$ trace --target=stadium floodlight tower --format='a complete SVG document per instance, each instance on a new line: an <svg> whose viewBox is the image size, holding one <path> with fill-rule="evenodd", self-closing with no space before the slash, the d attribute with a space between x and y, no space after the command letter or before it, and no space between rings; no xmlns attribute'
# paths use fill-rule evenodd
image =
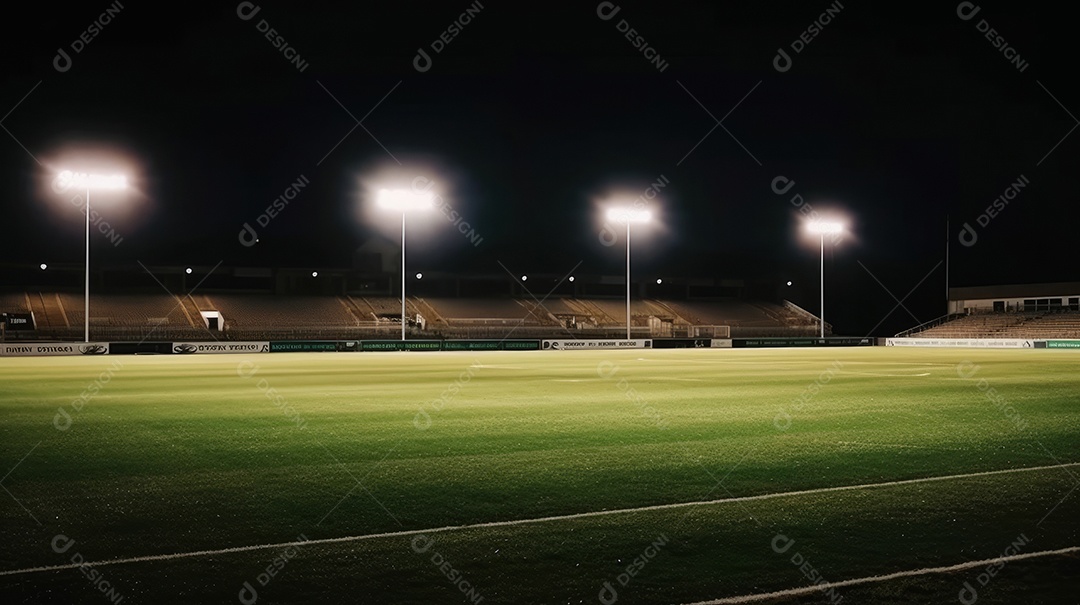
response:
<svg viewBox="0 0 1080 605"><path fill-rule="evenodd" d="M652 218L651 211L627 208L610 208L607 212L607 220L615 222L620 222L626 224L626 339L631 340L631 320L630 305L631 285L630 276L631 224L644 224L650 222Z"/></svg>
<svg viewBox="0 0 1080 605"><path fill-rule="evenodd" d="M401 214L401 246L402 250L401 271L402 302L401 325L401 341L406 340L406 216L410 213L428 211L434 209L434 194L428 191L398 190L381 189L378 194L376 203L381 208Z"/></svg>
<svg viewBox="0 0 1080 605"><path fill-rule="evenodd" d="M86 190L86 200L85 213L86 217L85 230L85 280L84 303L84 342L89 342L89 299L90 277L90 217L91 213L90 196L91 190L122 190L127 188L127 178L123 175L104 175L75 172L66 169L58 175L56 183L62 189L73 188Z"/></svg>
<svg viewBox="0 0 1080 605"><path fill-rule="evenodd" d="M809 232L820 236L820 304L819 319L821 334L821 338L825 339L824 300L824 240L826 235L838 235L843 232L844 228L843 223L832 221L815 220L809 223L807 227Z"/></svg>

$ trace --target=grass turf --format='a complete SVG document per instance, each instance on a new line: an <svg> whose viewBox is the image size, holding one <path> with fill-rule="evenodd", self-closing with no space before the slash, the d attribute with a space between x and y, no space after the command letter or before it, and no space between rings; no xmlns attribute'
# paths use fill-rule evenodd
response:
<svg viewBox="0 0 1080 605"><path fill-rule="evenodd" d="M1072 352L862 349L392 354L282 354L254 356L122 357L0 360L0 457L9 473L0 507L6 539L0 546L0 570L66 563L75 551L93 560L320 538L498 521L1080 461L1077 356ZM824 579L837 580L996 556L1021 532L1032 538L1032 551L1079 545L1075 468L948 481L441 533L433 546L487 602L594 602L605 580L619 591L619 602L683 602L808 585L805 573L769 546L776 533L788 535ZM256 575L284 549L99 568L126 602L232 601L246 579L274 602L342 601L363 593L376 602L469 602L429 559L410 548L411 536L304 547L265 588ZM81 572L68 570L0 577L0 591L31 601L107 600ZM1068 599L1074 580L1046 570L1072 567L1056 559L1024 561L979 592L981 601L1036 583L1049 598ZM846 602L909 602L937 576L842 591ZM670 540L624 587L617 575L663 533ZM75 538L77 547L62 556L49 546L56 533ZM959 572L938 591L953 601L967 576Z"/></svg>

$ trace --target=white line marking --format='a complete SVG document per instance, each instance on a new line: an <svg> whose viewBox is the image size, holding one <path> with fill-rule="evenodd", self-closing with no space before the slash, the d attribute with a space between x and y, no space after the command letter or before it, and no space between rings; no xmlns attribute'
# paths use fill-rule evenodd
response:
<svg viewBox="0 0 1080 605"><path fill-rule="evenodd" d="M1039 557L1070 554L1080 552L1080 547L1073 546L1056 550L1041 551L967 562L948 566L926 568L896 572L883 575L865 577L777 591L773 592L722 598L713 600L696 602L688 605L729 605L762 601L791 596L800 596L830 589L865 584L882 582L907 577L914 577L931 574L956 572L998 563L1002 563Z"/></svg>
<svg viewBox="0 0 1080 605"><path fill-rule="evenodd" d="M518 370L529 369L523 366L505 365L482 364L478 364L471 367L490 369L507 369Z"/></svg>
<svg viewBox="0 0 1080 605"><path fill-rule="evenodd" d="M892 374L880 373L860 372L844 370L835 370L840 373L865 376L884 377L923 377L932 375L928 372L915 374Z"/></svg>
<svg viewBox="0 0 1080 605"><path fill-rule="evenodd" d="M890 447L901 448L924 449L948 449L946 448L936 448L924 446L897 444L888 444L864 442L844 441L838 441L837 444L842 445L848 445L870 447ZM951 450L954 451L961 451L959 450Z"/></svg>
<svg viewBox="0 0 1080 605"><path fill-rule="evenodd" d="M107 560L0 571L0 576L19 575L37 572L74 569L84 566L98 567L108 565L156 561L285 548L294 546L330 544L361 541L380 538L399 537L464 530L522 525L632 513L741 502L765 500L787 497L905 485L1025 472L1032 472L1080 466L1080 461L1062 464L999 470L845 486L829 487L710 500L664 504L639 507L586 512L527 519L488 522L432 528L386 532L370 534L268 544L244 546L170 554L139 556Z"/></svg>

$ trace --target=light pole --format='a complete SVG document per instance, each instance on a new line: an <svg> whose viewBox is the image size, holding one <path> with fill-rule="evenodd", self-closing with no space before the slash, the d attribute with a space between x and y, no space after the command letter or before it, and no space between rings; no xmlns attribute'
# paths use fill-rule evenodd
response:
<svg viewBox="0 0 1080 605"><path fill-rule="evenodd" d="M401 213L401 246L402 250L401 271L402 304L401 321L401 341L406 340L406 217L407 213L429 210L433 208L434 195L429 192L418 192L407 190L393 190L383 189L378 192L377 205L385 209Z"/></svg>
<svg viewBox="0 0 1080 605"><path fill-rule="evenodd" d="M612 208L607 211L607 220L624 223L626 227L626 339L631 340L631 320L630 305L631 285L630 274L631 228L631 224L636 223L642 224L650 221L652 217L650 211L625 208Z"/></svg>
<svg viewBox="0 0 1080 605"><path fill-rule="evenodd" d="M819 235L820 239L820 306L819 317L821 333L821 338L825 339L824 300L824 239L825 235L838 235L843 231L844 227L841 223L837 222L823 221L818 220L808 223L808 232Z"/></svg>
<svg viewBox="0 0 1080 605"><path fill-rule="evenodd" d="M60 173L57 178L57 183L62 190L71 187L85 189L86 195L86 204L84 210L86 216L85 227L85 276L84 299L84 342L89 342L89 299L90 277L90 217L91 211L90 190L121 190L127 188L127 178L122 175L102 175L82 173L65 170Z"/></svg>

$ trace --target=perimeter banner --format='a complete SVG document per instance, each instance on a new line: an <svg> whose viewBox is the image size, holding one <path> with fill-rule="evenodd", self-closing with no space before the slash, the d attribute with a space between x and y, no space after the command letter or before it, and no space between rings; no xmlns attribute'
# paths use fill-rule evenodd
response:
<svg viewBox="0 0 1080 605"><path fill-rule="evenodd" d="M621 339L579 339L573 340L542 340L542 350L584 350L607 349L652 349L652 339L644 339L629 340Z"/></svg>
<svg viewBox="0 0 1080 605"><path fill-rule="evenodd" d="M977 338L967 339L904 338L886 338L885 346L924 347L955 348L1034 348L1034 341L1030 339L981 339Z"/></svg>
<svg viewBox="0 0 1080 605"><path fill-rule="evenodd" d="M68 343L42 343L8 344L0 345L0 356L61 356L109 354L109 343Z"/></svg>
<svg viewBox="0 0 1080 605"><path fill-rule="evenodd" d="M226 342L221 342L172 343L172 352L178 354L218 354L241 353L258 353L270 351L270 343L266 341L242 342Z"/></svg>

